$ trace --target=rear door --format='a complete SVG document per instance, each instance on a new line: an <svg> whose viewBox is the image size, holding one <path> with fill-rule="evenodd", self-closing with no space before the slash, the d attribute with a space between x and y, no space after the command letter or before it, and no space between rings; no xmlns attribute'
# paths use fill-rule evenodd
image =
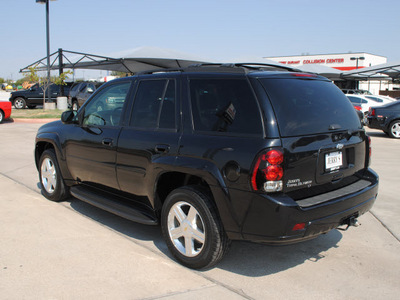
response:
<svg viewBox="0 0 400 300"><path fill-rule="evenodd" d="M335 183L347 184L357 180L356 173L365 168L366 164L366 136L354 109L344 94L331 82L307 77L296 78L294 74L290 77L269 79L260 79L271 102L276 117L284 151L285 167L283 180L283 192L290 192L300 190L308 190L301 195L322 193L332 188Z"/></svg>
<svg viewBox="0 0 400 300"><path fill-rule="evenodd" d="M118 180L121 190L140 196L147 196L151 198L154 185L157 175L163 172L167 167L168 171L174 163L178 149L178 143L180 135L180 123L178 118L180 89L179 75L172 75L167 77L146 79L141 77L138 81L130 118L128 125L123 127L118 141L117 164L117 174Z"/></svg>

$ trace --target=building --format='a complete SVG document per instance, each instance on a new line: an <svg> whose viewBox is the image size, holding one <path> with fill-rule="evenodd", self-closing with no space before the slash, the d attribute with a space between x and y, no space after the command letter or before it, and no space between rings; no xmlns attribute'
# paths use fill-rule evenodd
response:
<svg viewBox="0 0 400 300"><path fill-rule="evenodd" d="M387 63L387 57L376 55L364 52L357 52L355 53L323 54L315 55L279 56L281 57L264 57L264 58L295 67L300 67L304 65L315 64L322 65L344 71L348 71L377 65ZM334 81L340 88L357 88L367 90L375 94L379 94L380 89L381 90L391 89L392 85L387 81L348 81L345 80L341 81Z"/></svg>

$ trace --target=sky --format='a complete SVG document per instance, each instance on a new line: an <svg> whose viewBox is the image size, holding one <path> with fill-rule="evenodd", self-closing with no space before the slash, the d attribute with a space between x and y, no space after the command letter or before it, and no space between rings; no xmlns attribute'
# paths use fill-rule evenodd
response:
<svg viewBox="0 0 400 300"><path fill-rule="evenodd" d="M171 49L207 59L224 60L246 57L260 57L358 52L365 52L387 57L388 62L400 62L399 16L400 8L400 0L339 0L333 1L323 0L146 0L57 0L50 2L50 53L55 52L59 48L73 51L104 55L144 46L157 47ZM35 0L0 0L0 77L15 80L21 78L20 69L46 56L46 22L45 5L37 4Z"/></svg>

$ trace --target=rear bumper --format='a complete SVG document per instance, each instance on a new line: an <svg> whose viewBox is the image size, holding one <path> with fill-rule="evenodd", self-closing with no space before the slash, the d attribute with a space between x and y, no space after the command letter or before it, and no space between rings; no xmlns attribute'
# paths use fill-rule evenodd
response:
<svg viewBox="0 0 400 300"><path fill-rule="evenodd" d="M331 200L310 206L302 207L295 201L289 197L283 194L275 195L276 196L256 194L252 196L251 203L242 224L242 228L241 235L242 239L257 242L273 244L287 244L306 240L327 232L343 224L351 217L357 217L369 211L376 199L378 191L379 179L377 174L369 168L361 180L371 182L368 186L363 187L357 191L346 194L338 194L338 197L332 199L332 192L326 194L327 198ZM298 230L293 230L293 226L300 223L305 223L304 229Z"/></svg>
<svg viewBox="0 0 400 300"><path fill-rule="evenodd" d="M386 130L386 124L383 119L372 118L368 117L367 120L366 124L369 128L373 129Z"/></svg>

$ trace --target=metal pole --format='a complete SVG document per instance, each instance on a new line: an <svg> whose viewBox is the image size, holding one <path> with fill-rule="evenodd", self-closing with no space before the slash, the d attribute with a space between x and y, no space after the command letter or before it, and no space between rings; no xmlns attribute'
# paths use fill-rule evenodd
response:
<svg viewBox="0 0 400 300"><path fill-rule="evenodd" d="M47 0L46 3L46 28L47 48L47 88L48 102L51 103L50 83L50 47L49 28L49 4L50 0Z"/></svg>
<svg viewBox="0 0 400 300"><path fill-rule="evenodd" d="M63 52L62 48L59 48L58 51L59 74L60 76L63 72ZM60 96L64 96L64 87L62 84L60 87Z"/></svg>

